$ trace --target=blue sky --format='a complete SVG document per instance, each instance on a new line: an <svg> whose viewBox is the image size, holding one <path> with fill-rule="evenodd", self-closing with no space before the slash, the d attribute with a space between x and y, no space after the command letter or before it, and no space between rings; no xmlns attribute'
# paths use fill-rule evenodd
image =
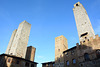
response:
<svg viewBox="0 0 100 67"><path fill-rule="evenodd" d="M41 67L41 63L51 61L53 61L55 57L55 37L62 35L63 35L67 38L68 42L68 48L70 48L76 45L77 42L79 42L79 40L76 26L73 12L72 8L74 7L73 5L79 1L81 2L87 11L88 14L94 30L95 32L95 34L99 34L100 36L100 0L0 0L0 35L0 54L5 53L7 47L11 36L13 31L14 30L18 28L19 24L20 23L25 20L31 24L32 24L30 35L29 39L28 46L32 45L32 46L36 47L36 51L35 62L39 62L38 67Z"/></svg>

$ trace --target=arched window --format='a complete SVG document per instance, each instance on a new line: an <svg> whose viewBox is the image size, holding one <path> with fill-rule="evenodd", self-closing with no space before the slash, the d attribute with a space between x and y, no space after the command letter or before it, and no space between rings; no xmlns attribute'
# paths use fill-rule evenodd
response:
<svg viewBox="0 0 100 67"><path fill-rule="evenodd" d="M67 66L69 65L69 61L66 62Z"/></svg>
<svg viewBox="0 0 100 67"><path fill-rule="evenodd" d="M53 64L53 67L55 67L55 64Z"/></svg>
<svg viewBox="0 0 100 67"><path fill-rule="evenodd" d="M100 49L98 49L97 51L96 49L96 54L97 58L100 58Z"/></svg>
<svg viewBox="0 0 100 67"><path fill-rule="evenodd" d="M76 60L75 59L72 60L73 62L74 65L76 62Z"/></svg>
<svg viewBox="0 0 100 67"><path fill-rule="evenodd" d="M88 53L85 53L84 56L85 61L89 61L90 60L89 55Z"/></svg>

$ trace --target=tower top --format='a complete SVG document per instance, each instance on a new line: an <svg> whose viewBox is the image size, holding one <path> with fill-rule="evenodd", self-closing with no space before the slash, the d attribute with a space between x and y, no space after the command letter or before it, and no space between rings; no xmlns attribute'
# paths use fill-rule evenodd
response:
<svg viewBox="0 0 100 67"><path fill-rule="evenodd" d="M82 3L78 2L75 4L74 3L74 7L78 6Z"/></svg>
<svg viewBox="0 0 100 67"><path fill-rule="evenodd" d="M74 6L73 11L76 7L80 6L78 7L83 7L85 9L81 3L79 2L78 2L74 4Z"/></svg>
<svg viewBox="0 0 100 67"><path fill-rule="evenodd" d="M28 23L25 19L24 21L19 24L26 23L30 25L32 24Z"/></svg>

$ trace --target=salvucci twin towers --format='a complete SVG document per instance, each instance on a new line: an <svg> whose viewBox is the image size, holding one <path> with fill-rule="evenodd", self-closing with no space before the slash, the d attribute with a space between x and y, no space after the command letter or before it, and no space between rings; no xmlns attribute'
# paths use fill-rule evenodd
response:
<svg viewBox="0 0 100 67"><path fill-rule="evenodd" d="M92 58L96 58L98 58L94 55L96 55L100 57L100 51L99 54L95 54L100 48L100 38L96 35L95 34L90 21L86 11L82 4L79 2L77 2L74 6L73 10L76 23L78 34L80 42L80 46L78 43L75 47L68 49L68 45L67 40L63 35L60 36L55 38L55 61L51 62L42 63L42 67L83 67L81 66L86 67L91 67L91 63L90 66L85 66L90 63L90 59L92 60ZM31 26L32 25L27 22L28 21L22 21L24 22L20 23L18 29L14 30L13 32L10 40L5 54L0 55L0 67L37 67L37 64L39 63L34 62L35 52L36 48L32 47L33 46L27 47L27 46L29 38ZM91 48L95 49L94 50L90 49ZM87 60L89 61L87 64ZM94 66L92 65L92 67L96 67ZM85 47L83 50L84 45ZM95 45L96 43L96 47ZM98 44L98 48L97 46ZM92 57L91 59L91 55ZM94 65L96 65L95 63ZM90 45L91 44L93 45ZM89 50L88 48L89 47Z"/></svg>

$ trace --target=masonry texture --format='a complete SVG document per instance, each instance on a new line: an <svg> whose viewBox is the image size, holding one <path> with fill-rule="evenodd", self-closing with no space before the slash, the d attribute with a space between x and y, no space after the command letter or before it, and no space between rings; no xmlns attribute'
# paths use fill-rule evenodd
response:
<svg viewBox="0 0 100 67"><path fill-rule="evenodd" d="M1 56L0 54L0 67L37 67L37 63L35 62L30 61L23 58L18 57L11 55L6 54L2 54Z"/></svg>
<svg viewBox="0 0 100 67"><path fill-rule="evenodd" d="M12 46L13 41L17 31L17 29L13 31L11 38L8 45L7 49L5 53L8 54L10 53L10 50Z"/></svg>
<svg viewBox="0 0 100 67"><path fill-rule="evenodd" d="M62 35L60 36L55 38L55 66L57 67L61 66L59 67L64 67L64 63L63 52L64 51L68 49L67 39Z"/></svg>
<svg viewBox="0 0 100 67"><path fill-rule="evenodd" d="M81 45L77 44L77 53L78 59L79 67L99 67L100 65L100 38L97 34L95 37L95 38L94 40L92 36L89 41L87 40L84 41L86 42L79 44Z"/></svg>
<svg viewBox="0 0 100 67"><path fill-rule="evenodd" d="M27 47L28 42L29 38L30 31L31 27L31 24L27 23L29 22L24 21L23 22L19 24L18 30L15 30L13 33L9 43L8 47L6 51L6 54L14 55L20 57L25 58Z"/></svg>
<svg viewBox="0 0 100 67"><path fill-rule="evenodd" d="M79 40L84 42L85 39L89 39L91 37L95 38L94 30L93 29L90 21L86 11L82 4L79 2L75 4L73 10L75 18L77 28L78 32Z"/></svg>

